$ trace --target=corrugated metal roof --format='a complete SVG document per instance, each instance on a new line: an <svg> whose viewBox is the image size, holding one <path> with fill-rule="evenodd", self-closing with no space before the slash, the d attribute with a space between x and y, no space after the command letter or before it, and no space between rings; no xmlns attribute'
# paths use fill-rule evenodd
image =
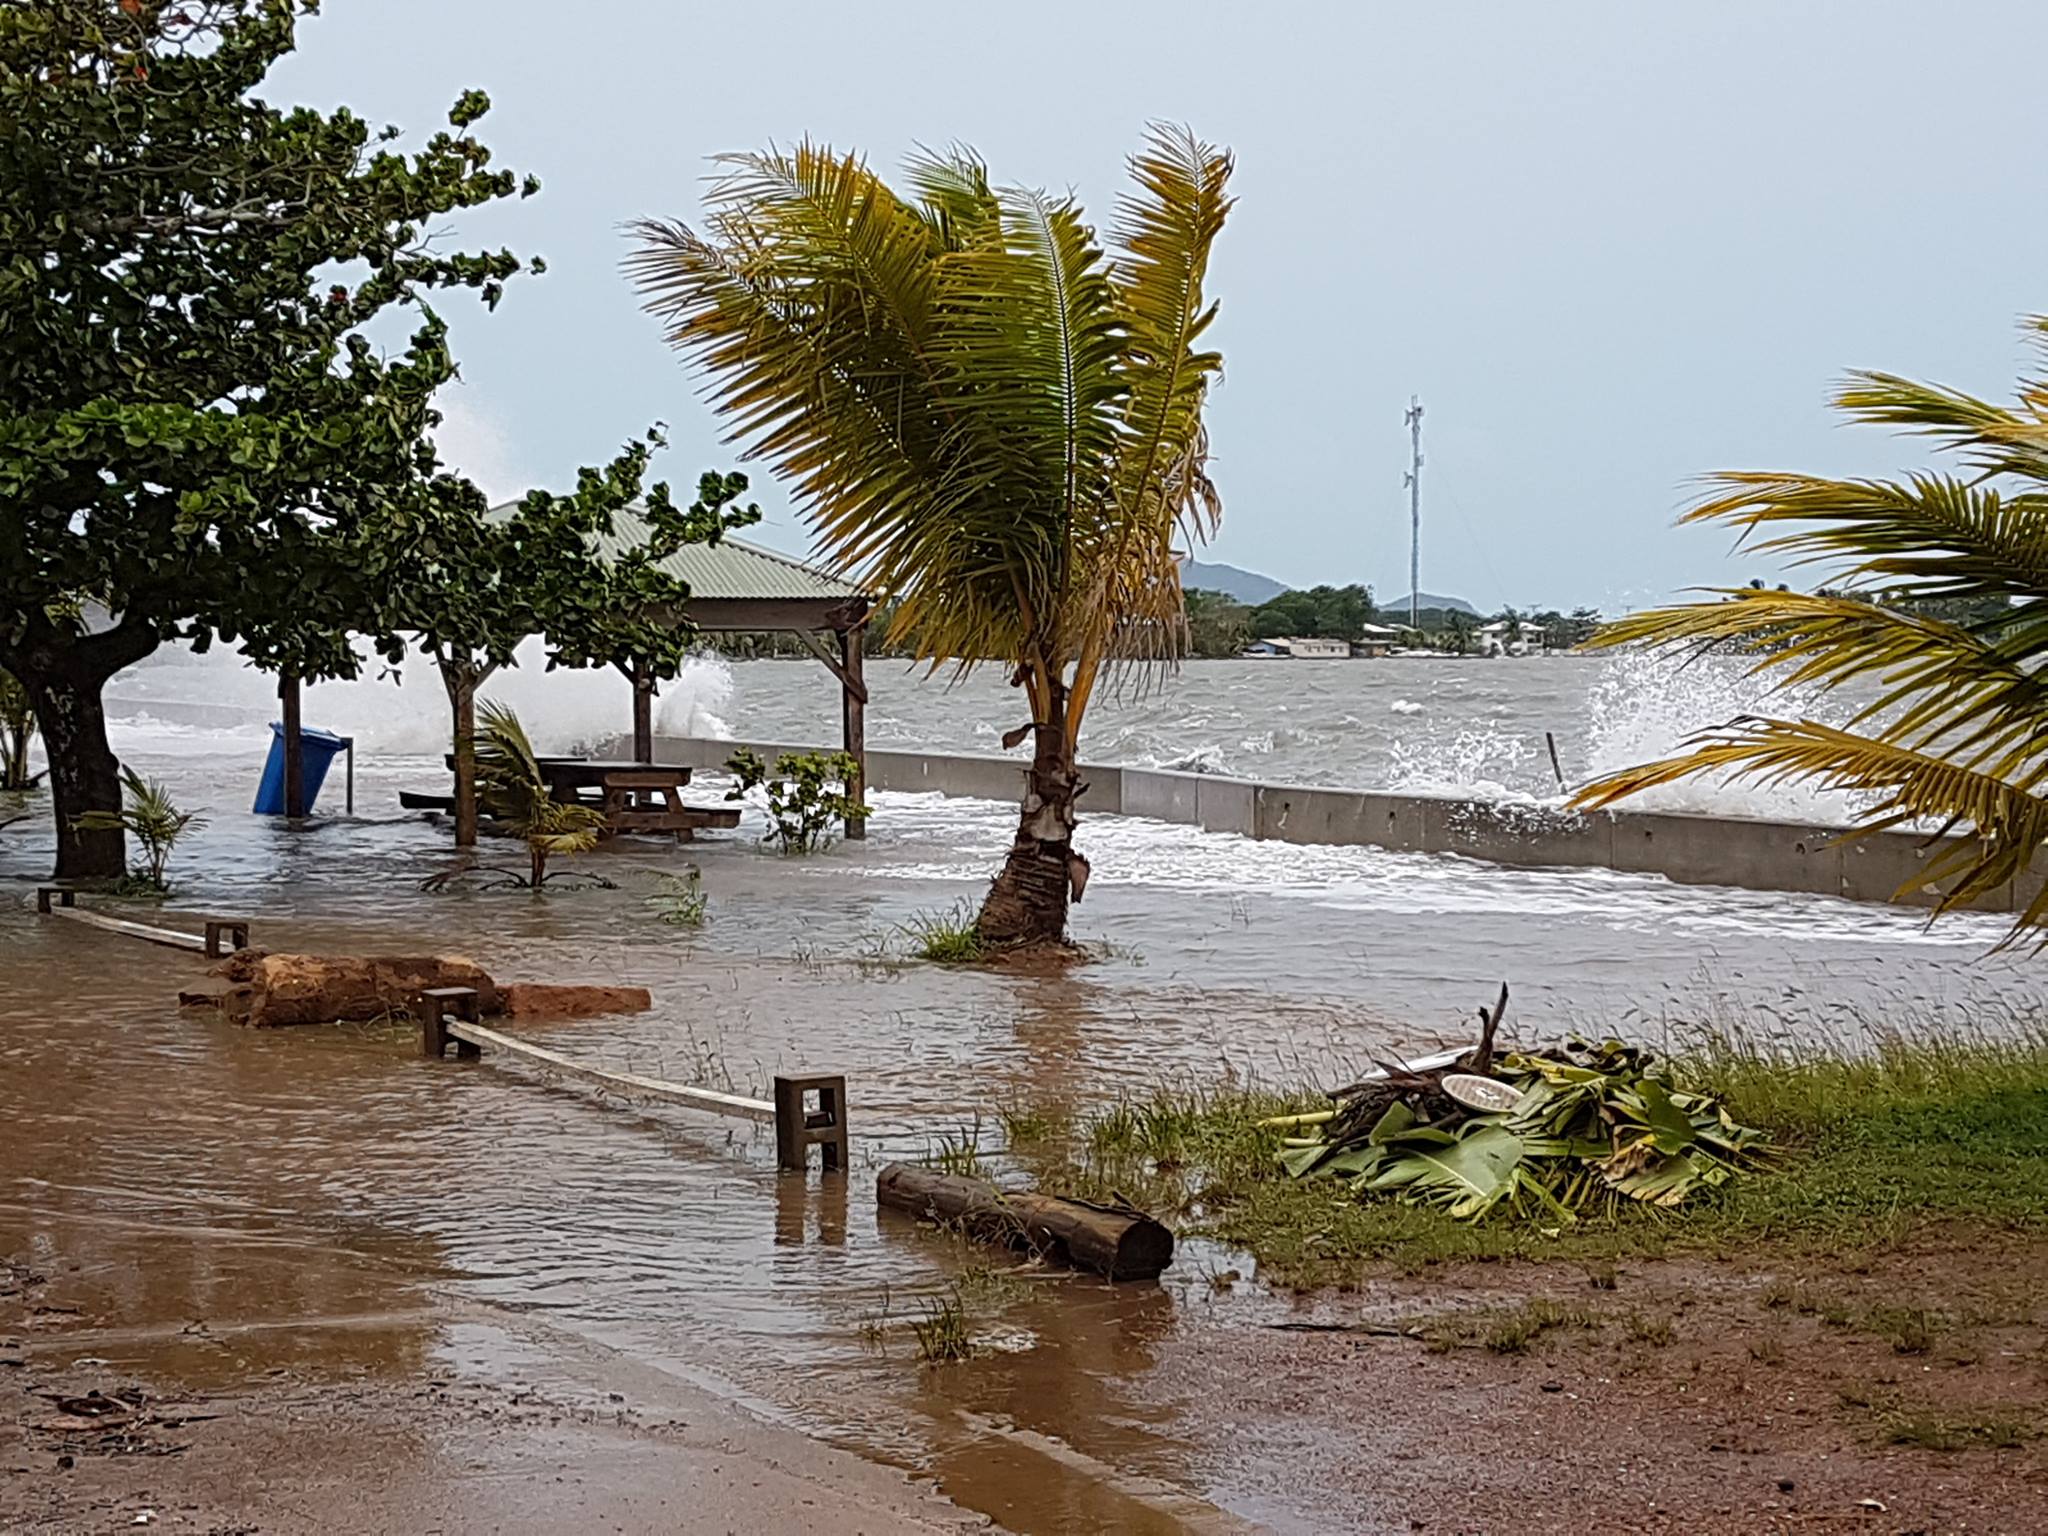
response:
<svg viewBox="0 0 2048 1536"><path fill-rule="evenodd" d="M823 570L728 535L714 545L688 544L657 564L664 573L687 583L694 598L725 600L843 600L865 595L862 589ZM613 532L598 539L600 553L608 556L642 545L651 533L638 500L614 515ZM518 503L507 503L493 510L493 514L509 514Z"/></svg>

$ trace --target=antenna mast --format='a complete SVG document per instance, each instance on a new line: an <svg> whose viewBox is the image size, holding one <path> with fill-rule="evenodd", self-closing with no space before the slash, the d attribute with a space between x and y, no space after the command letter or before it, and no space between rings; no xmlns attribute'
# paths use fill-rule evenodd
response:
<svg viewBox="0 0 2048 1536"><path fill-rule="evenodd" d="M1413 463L1403 479L1411 494L1411 581L1410 628L1417 629L1419 619L1419 514L1420 476L1424 460L1421 449L1421 435L1423 410L1418 397L1412 397L1410 406L1404 416L1411 433Z"/></svg>

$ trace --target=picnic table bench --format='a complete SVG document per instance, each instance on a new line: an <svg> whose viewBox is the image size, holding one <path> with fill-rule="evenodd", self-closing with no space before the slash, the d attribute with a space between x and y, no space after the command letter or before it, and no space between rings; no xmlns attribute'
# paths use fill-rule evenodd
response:
<svg viewBox="0 0 2048 1536"><path fill-rule="evenodd" d="M739 809L684 806L680 791L690 782L691 770L685 766L653 764L629 760L607 760L571 757L538 757L536 763L555 800L588 806L604 815L607 836L625 832L671 833L680 841L690 841L699 828L736 828L740 818ZM446 759L453 768L453 754Z"/></svg>

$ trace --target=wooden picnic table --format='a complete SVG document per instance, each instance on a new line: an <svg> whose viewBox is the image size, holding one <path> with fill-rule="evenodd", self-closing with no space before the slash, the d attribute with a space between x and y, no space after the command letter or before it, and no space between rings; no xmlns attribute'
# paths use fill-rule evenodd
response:
<svg viewBox="0 0 2048 1536"><path fill-rule="evenodd" d="M682 803L681 789L690 782L691 770L686 766L575 757L538 757L535 761L555 800L585 805L602 812L606 823L605 836L625 832L673 833L679 841L691 840L696 830L707 827L732 828L739 823L738 809L688 807Z"/></svg>

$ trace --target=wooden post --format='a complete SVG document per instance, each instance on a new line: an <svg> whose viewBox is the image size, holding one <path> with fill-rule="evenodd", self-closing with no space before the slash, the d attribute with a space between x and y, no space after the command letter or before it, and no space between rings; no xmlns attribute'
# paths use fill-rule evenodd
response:
<svg viewBox="0 0 2048 1536"><path fill-rule="evenodd" d="M863 641L865 621L839 631L838 637L842 670L843 750L855 760L856 772L846 787L851 798L864 803L866 784L865 732L864 725L865 697ZM849 840L865 838L865 817L848 817L844 833Z"/></svg>
<svg viewBox="0 0 2048 1536"><path fill-rule="evenodd" d="M447 1016L451 1013L459 1020L474 1023L479 1020L479 998L476 989L467 987L425 988L420 995L422 1031L422 1055L439 1060L443 1056L450 1037L446 1027ZM481 1049L472 1042L456 1040L458 1059L477 1059Z"/></svg>
<svg viewBox="0 0 2048 1536"><path fill-rule="evenodd" d="M631 674L633 689L633 729L635 762L651 765L654 761L652 712L655 684L651 670L645 661L636 659Z"/></svg>
<svg viewBox="0 0 2048 1536"><path fill-rule="evenodd" d="M291 674L280 675L278 689L281 706L284 781L283 788L284 813L288 820L303 818L305 814L304 782L299 679Z"/></svg>
<svg viewBox="0 0 2048 1536"><path fill-rule="evenodd" d="M827 1172L843 1172L849 1162L844 1076L781 1077L777 1076L772 1084L779 1169L803 1171L807 1165L807 1148L814 1143L822 1146L821 1166ZM805 1108L806 1093L816 1093L818 1102L816 1111Z"/></svg>
<svg viewBox="0 0 2048 1536"><path fill-rule="evenodd" d="M204 923L204 953L209 958L219 958L221 954L221 940L224 935L231 939L233 953L249 947L250 924L246 918L207 918Z"/></svg>

